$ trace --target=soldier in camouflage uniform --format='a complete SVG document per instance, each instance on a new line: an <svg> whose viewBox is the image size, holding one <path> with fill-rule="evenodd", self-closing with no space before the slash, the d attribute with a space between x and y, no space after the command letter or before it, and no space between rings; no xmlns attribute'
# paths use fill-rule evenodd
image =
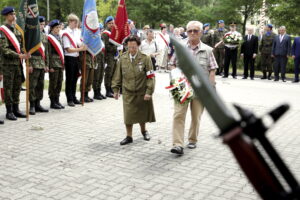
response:
<svg viewBox="0 0 300 200"><path fill-rule="evenodd" d="M21 49L14 46L12 42L6 34L5 32L6 28L13 36L13 33L18 41L13 41L19 44L19 47L22 47L21 33L17 30L14 24L16 23L16 15L13 7L7 7L2 10L1 14L5 17L5 25L1 26L0 37L0 44L1 59L3 64L1 69L0 74L3 74L3 83L6 108L7 111L6 118L10 120L17 120L17 117L22 118L26 118L26 115L22 113L19 109L20 94L22 82L22 74L21 70L22 68L21 64L21 60L30 58L30 54L22 54Z"/></svg>
<svg viewBox="0 0 300 200"><path fill-rule="evenodd" d="M55 109L64 109L64 106L59 102L59 98L62 86L63 78L63 74L64 66L62 61L58 53L52 44L49 42L48 46L48 50L49 64L48 63L49 69L49 90L48 88L49 97L51 101L50 108ZM60 24L59 20L54 20L49 23L51 33L49 34L56 38L56 39L62 46L62 41L59 35L60 29Z"/></svg>
<svg viewBox="0 0 300 200"><path fill-rule="evenodd" d="M274 59L271 56L272 52L272 48L273 44L276 34L272 32L273 26L270 24L268 24L265 28L265 32L266 32L263 36L259 48L261 55L261 68L262 66L263 77L260 79L266 79L271 80L272 70L273 63ZM268 71L268 75L267 73Z"/></svg>
<svg viewBox="0 0 300 200"><path fill-rule="evenodd" d="M214 53L217 63L219 67L217 70L216 74L218 75L222 75L224 69L225 51L225 47L224 43L219 43L224 40L223 39L224 35L228 32L227 31L224 27L225 27L225 24L223 20L219 20L218 23L218 27L215 31L214 29L213 39L213 43Z"/></svg>
<svg viewBox="0 0 300 200"><path fill-rule="evenodd" d="M0 59L0 84L2 80L3 82L3 72L2 68L3 66L2 59ZM0 124L4 124L4 121L2 120L0 120ZM0 53L0 58L2 58L1 51ZM0 92L1 92L1 88L0 87ZM0 93L0 98L1 96L1 95ZM1 42L0 45L1 47Z"/></svg>
<svg viewBox="0 0 300 200"><path fill-rule="evenodd" d="M49 112L41 106L40 101L43 99L44 81L45 72L48 72L48 68L46 65L46 61L48 53L46 51L48 42L47 37L43 32L45 24L45 17L41 16L39 17L41 36L41 40L44 48L42 49L45 49L44 54L44 58L39 51L35 52L29 60L30 64L30 77L29 75L30 83L30 109L29 113L34 116L36 112Z"/></svg>
<svg viewBox="0 0 300 200"><path fill-rule="evenodd" d="M111 43L109 40L110 30L111 32L113 25L114 27L114 18L111 16L109 16L105 21L106 27L107 25L107 30L103 32L102 37L104 41L105 45L105 62L107 65L106 69L105 70L105 80L106 96L110 98L113 98L113 92L111 86L112 79L113 73L115 69L116 63L115 57L117 53L117 46Z"/></svg>
<svg viewBox="0 0 300 200"><path fill-rule="evenodd" d="M106 98L101 92L101 86L103 81L104 75L105 57L104 52L104 48L96 57L96 64L94 72L93 88L94 92L94 99L101 100ZM104 27L101 23L99 24L100 30L100 35L102 32Z"/></svg>
<svg viewBox="0 0 300 200"><path fill-rule="evenodd" d="M84 92L84 102L89 103L89 102L93 102L93 99L89 98L88 93L91 89L92 83L93 83L94 73L94 69L97 61L96 60L87 50L86 53L86 63L85 80L85 89L83 92L83 87L82 80L81 78L80 85L80 89L81 93ZM80 100L82 103L82 93L81 96ZM84 60L81 60L81 64L83 61ZM83 58L83 56L79 56L82 58ZM82 67L82 64L81 65ZM83 75L83 72L82 73Z"/></svg>
<svg viewBox="0 0 300 200"><path fill-rule="evenodd" d="M208 23L204 24L203 29L204 29L203 33L201 37L201 42L202 42L207 45L211 47L213 47L213 34L214 32L210 30L210 25L211 24Z"/></svg>

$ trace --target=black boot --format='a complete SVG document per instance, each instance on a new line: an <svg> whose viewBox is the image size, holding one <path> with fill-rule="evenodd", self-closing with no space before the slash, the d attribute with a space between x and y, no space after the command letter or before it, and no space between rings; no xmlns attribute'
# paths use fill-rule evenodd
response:
<svg viewBox="0 0 300 200"><path fill-rule="evenodd" d="M86 103L90 103L91 101L89 97L88 98L88 94L89 93L85 92L84 97L84 102ZM82 94L81 97L80 102L82 102Z"/></svg>
<svg viewBox="0 0 300 200"><path fill-rule="evenodd" d="M106 99L106 96L101 93L101 89L99 89L99 95L103 98L101 99Z"/></svg>
<svg viewBox="0 0 300 200"><path fill-rule="evenodd" d="M111 87L106 87L106 97L113 98L114 97L112 92L111 91Z"/></svg>
<svg viewBox="0 0 300 200"><path fill-rule="evenodd" d="M102 100L103 99L101 95L100 94L99 90L94 90L94 99L98 100Z"/></svg>
<svg viewBox="0 0 300 200"><path fill-rule="evenodd" d="M36 100L35 108L36 112L40 112L45 113L50 111L46 109L41 106L40 101L41 100Z"/></svg>
<svg viewBox="0 0 300 200"><path fill-rule="evenodd" d="M271 75L272 77L272 72L269 72L268 75L268 80L272 80Z"/></svg>
<svg viewBox="0 0 300 200"><path fill-rule="evenodd" d="M35 115L36 114L35 103L36 102L32 101L30 103L30 107L29 114L31 115Z"/></svg>
<svg viewBox="0 0 300 200"><path fill-rule="evenodd" d="M87 94L85 94L89 101L89 102L93 102L94 100L88 96L88 92L85 93Z"/></svg>
<svg viewBox="0 0 300 200"><path fill-rule="evenodd" d="M263 77L261 78L262 80L267 79L267 76L265 70L263 73Z"/></svg>
<svg viewBox="0 0 300 200"><path fill-rule="evenodd" d="M51 103L50 106L51 109L61 109L61 108L56 102L55 98L50 98Z"/></svg>
<svg viewBox="0 0 300 200"><path fill-rule="evenodd" d="M6 111L7 109L6 118L9 120L16 121L17 119L12 110L12 106L10 105L6 105Z"/></svg>
<svg viewBox="0 0 300 200"><path fill-rule="evenodd" d="M13 111L14 115L18 118L26 118L26 115L19 110L19 104L13 104Z"/></svg>
<svg viewBox="0 0 300 200"><path fill-rule="evenodd" d="M61 110L62 109L66 108L60 103L59 98L60 97L56 97L55 99L56 101L56 103L59 107L60 105Z"/></svg>
<svg viewBox="0 0 300 200"><path fill-rule="evenodd" d="M0 124L4 124L4 121L0 120Z"/></svg>

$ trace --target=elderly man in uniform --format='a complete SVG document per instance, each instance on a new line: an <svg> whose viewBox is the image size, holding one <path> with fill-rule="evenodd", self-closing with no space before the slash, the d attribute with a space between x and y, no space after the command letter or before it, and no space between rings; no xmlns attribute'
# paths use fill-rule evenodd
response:
<svg viewBox="0 0 300 200"><path fill-rule="evenodd" d="M191 116L192 120L189 132L189 142L187 146L188 148L192 149L196 148L197 138L199 133L200 121L201 116L203 112L204 108L201 102L195 97L192 101L184 105L176 103L174 104L173 127L172 131L173 135L173 147L170 152L180 155L184 153L183 149L184 143L184 139L185 121L188 108L190 105L191 112ZM198 21L190 21L187 25L187 29L188 39L185 43L185 45L193 56L200 67L204 69L212 85L215 86L215 71L218 67L213 53L213 49L207 45L201 42L200 38L201 38L203 28L203 24ZM173 68L177 66L176 57L172 59L172 63Z"/></svg>
<svg viewBox="0 0 300 200"><path fill-rule="evenodd" d="M203 25L204 30L202 35L201 38L201 42L202 42L207 45L211 47L213 47L213 33L215 32L211 31L210 30L210 25L211 24L207 23Z"/></svg>
<svg viewBox="0 0 300 200"><path fill-rule="evenodd" d="M30 81L30 109L29 113L34 116L36 112L48 112L48 110L42 107L40 103L40 102L43 98L44 84L44 80L45 72L48 72L48 68L46 63L47 61L47 55L48 57L47 48L48 42L47 37L43 32L45 24L45 17L41 16L39 17L40 27L40 31L41 39L42 43L45 48L44 56L38 51L35 52L29 60L30 64L30 77L29 75Z"/></svg>
<svg viewBox="0 0 300 200"><path fill-rule="evenodd" d="M115 57L117 53L117 46L113 44L109 41L109 37L112 29L115 24L114 22L114 18L111 16L110 16L106 18L105 23L107 30L104 31L102 35L102 38L104 42L105 46L105 62L107 65L105 69L105 79L106 97L113 98L113 92L111 86L112 78L116 63Z"/></svg>
<svg viewBox="0 0 300 200"><path fill-rule="evenodd" d="M214 29L213 40L214 55L218 64L219 68L217 70L216 75L222 75L224 67L225 49L224 43L222 42L224 36L227 31L225 28L225 24L224 20L219 20L218 23L218 27L215 31Z"/></svg>
<svg viewBox="0 0 300 200"><path fill-rule="evenodd" d="M272 71L273 64L273 60L275 60L271 57L272 53L272 48L273 44L276 34L272 32L273 26L272 24L269 24L265 26L265 33L262 37L261 42L259 48L261 55L261 66L263 74L263 77L260 79L266 79L271 80Z"/></svg>
<svg viewBox="0 0 300 200"><path fill-rule="evenodd" d="M154 92L155 82L155 77L150 57L144 54L139 51L140 39L136 36L131 36L126 39L125 43L128 45L128 51L120 57L117 66L116 70L113 77L112 86L114 93L114 98L117 99L119 98L120 90L122 87L123 99L124 121L126 126L127 136L125 139L120 142L120 145L125 145L133 142L132 135L133 124L139 123L142 135L146 141L150 141L150 136L146 128L146 123L150 122L155 122L155 117L153 104L152 100L152 96Z"/></svg>
<svg viewBox="0 0 300 200"><path fill-rule="evenodd" d="M21 63L23 59L27 59L31 56L28 54L23 54L21 49L22 45L22 38L21 33L17 30L15 26L16 22L16 16L15 11L13 7L5 7L1 13L5 18L5 22L0 31L0 48L2 63L2 73L0 70L0 74L3 74L3 81L5 101L7 113L6 118L10 120L17 120L17 118L26 118L26 115L19 110L20 94L22 82L22 67ZM16 40L12 39L16 37Z"/></svg>

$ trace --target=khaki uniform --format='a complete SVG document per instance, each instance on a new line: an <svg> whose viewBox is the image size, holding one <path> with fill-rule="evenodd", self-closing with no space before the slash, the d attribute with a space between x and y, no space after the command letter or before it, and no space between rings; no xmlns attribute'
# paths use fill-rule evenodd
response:
<svg viewBox="0 0 300 200"><path fill-rule="evenodd" d="M94 91L98 90L101 91L101 86L103 81L104 73L105 59L104 54L105 53L101 52L96 56L96 67L94 71L94 75L93 86Z"/></svg>
<svg viewBox="0 0 300 200"><path fill-rule="evenodd" d="M201 36L201 42L202 42L211 47L213 47L213 36L214 32L211 30L208 31Z"/></svg>
<svg viewBox="0 0 300 200"><path fill-rule="evenodd" d="M118 93L122 87L123 99L124 121L126 125L131 125L137 123L155 122L155 116L153 104L153 100L145 101L144 98L145 94L151 95L154 93L155 83L155 77L147 78L147 73L153 71L152 63L150 57L145 54L138 52L133 62L131 62L129 53L127 52L121 56L119 60L113 77L112 84L113 92Z"/></svg>
<svg viewBox="0 0 300 200"><path fill-rule="evenodd" d="M88 52L86 52L86 66L85 83L85 91L83 92L88 92L92 89L91 88L93 82L94 76L94 69L96 65L96 59ZM80 90L82 93L82 80L81 78L80 85ZM82 65L83 60L81 58L81 67ZM83 58L83 56L79 56L82 58Z"/></svg>
<svg viewBox="0 0 300 200"><path fill-rule="evenodd" d="M219 67L217 70L217 74L222 74L224 69L225 53L225 46L224 44L220 44L217 48L214 49L214 55L216 60ZM224 28L223 30L218 29L214 30L213 39L213 47L212 45L213 49L215 45L221 41L222 41L224 36L228 31Z"/></svg>
<svg viewBox="0 0 300 200"><path fill-rule="evenodd" d="M63 78L63 73L64 67L60 59L59 55L56 51L54 47L49 43L48 47L49 63L49 70L54 68L54 72L49 72L49 91L48 91L50 99L57 99L59 98L62 86ZM61 45L62 43L62 42L60 38L57 38L60 43Z"/></svg>
<svg viewBox="0 0 300 200"><path fill-rule="evenodd" d="M105 46L105 62L107 65L106 69L105 70L105 87L108 89L110 89L112 80L112 77L115 69L116 63L115 57L117 53L117 46L109 42L109 37L107 34L103 33L102 36Z"/></svg>
<svg viewBox="0 0 300 200"><path fill-rule="evenodd" d="M44 84L44 80L46 64L48 57L47 58L48 54L47 52L48 48L48 43L47 36L43 33L41 31L41 40L45 48L45 61L39 52L35 52L29 60L30 66L33 67L33 71L30 75L29 77L30 81L30 102L39 101L43 99Z"/></svg>
<svg viewBox="0 0 300 200"><path fill-rule="evenodd" d="M0 44L1 59L2 65L0 68L0 74L3 74L3 86L4 90L5 102L6 106L10 106L14 104L19 104L20 98L19 100L22 83L23 78L22 75L22 67L21 62L19 58L19 54L16 51L13 45L10 41L2 31L0 31ZM21 33L14 27L7 24L4 26L7 26L15 35L20 44L20 48L21 47L23 46Z"/></svg>
<svg viewBox="0 0 300 200"><path fill-rule="evenodd" d="M272 52L272 48L273 44L276 34L272 32L270 35L268 35L264 34L262 38L261 43L259 47L259 49L261 53L261 64L262 70L264 73L269 72L269 74L273 72L272 68L274 60L271 56Z"/></svg>

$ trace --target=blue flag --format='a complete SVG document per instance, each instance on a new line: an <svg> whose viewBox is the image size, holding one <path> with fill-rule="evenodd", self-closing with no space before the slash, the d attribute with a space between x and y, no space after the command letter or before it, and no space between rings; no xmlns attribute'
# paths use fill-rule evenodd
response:
<svg viewBox="0 0 300 200"><path fill-rule="evenodd" d="M96 6L96 1L94 0L85 0L83 11L82 24L82 40L84 44L88 46L88 51L94 56L95 56L102 50L103 46L101 39L99 24L97 11Z"/></svg>

